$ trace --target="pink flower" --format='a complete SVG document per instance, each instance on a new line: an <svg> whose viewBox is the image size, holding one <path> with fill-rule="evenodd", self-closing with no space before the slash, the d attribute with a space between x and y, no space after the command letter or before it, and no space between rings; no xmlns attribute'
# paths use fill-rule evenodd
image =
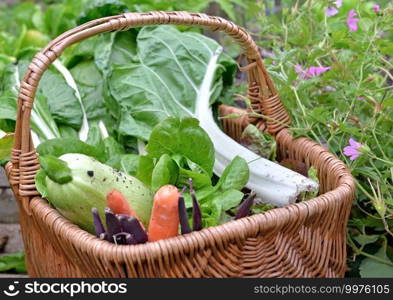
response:
<svg viewBox="0 0 393 300"><path fill-rule="evenodd" d="M332 6L328 6L327 8L326 6L325 13L326 17L331 17L337 14L339 13L337 12L339 12L337 8Z"/></svg>
<svg viewBox="0 0 393 300"><path fill-rule="evenodd" d="M361 101L365 101L366 100L363 96L359 96L358 98L357 96L357 100Z"/></svg>
<svg viewBox="0 0 393 300"><path fill-rule="evenodd" d="M307 74L313 77L318 76L319 76L323 73L331 69L329 68L331 67L311 67L307 70Z"/></svg>
<svg viewBox="0 0 393 300"><path fill-rule="evenodd" d="M371 7L373 8L371 9L373 9L375 13L378 13L380 10L380 6L379 5L375 5Z"/></svg>
<svg viewBox="0 0 393 300"><path fill-rule="evenodd" d="M352 159L352 161L359 157L359 156L361 153L359 149L363 146L363 145L352 138L350 138L349 141L349 146L344 147L344 155L348 156L351 161Z"/></svg>
<svg viewBox="0 0 393 300"><path fill-rule="evenodd" d="M331 67L316 67L314 66L309 68L305 70L298 64L296 64L295 67L295 72L298 73L300 78L305 79L309 79L313 77L319 76L323 73L331 69L329 68Z"/></svg>
<svg viewBox="0 0 393 300"><path fill-rule="evenodd" d="M350 10L348 13L347 20L346 20L348 27L350 31L355 32L357 31L358 27L357 23L359 22L359 19L354 17L358 14L354 11L356 10Z"/></svg>
<svg viewBox="0 0 393 300"><path fill-rule="evenodd" d="M330 6L326 7L325 12L326 17L331 17L339 13L338 8L340 8L342 5L342 0L338 0L333 2L335 6Z"/></svg>

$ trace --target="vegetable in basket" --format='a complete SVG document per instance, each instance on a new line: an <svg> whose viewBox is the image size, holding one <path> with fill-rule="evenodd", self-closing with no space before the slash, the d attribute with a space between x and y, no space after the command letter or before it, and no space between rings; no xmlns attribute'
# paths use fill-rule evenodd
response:
<svg viewBox="0 0 393 300"><path fill-rule="evenodd" d="M237 156L244 158L249 165L250 173L247 187L255 191L260 198L269 203L276 206L284 206L295 202L299 194L304 191L314 190L319 187L315 182L301 175L271 161L263 158L244 147L224 133L215 122L210 105L215 101L227 79L233 77L234 62L225 55L221 46L206 37L187 32L180 32L172 27L159 26L161 27L144 27L137 35L137 52L141 62L123 65L114 67L108 80L108 84L114 101L112 110L116 113L121 125L121 134L132 135L142 140L147 140L152 127L168 115L180 117L184 116L197 118L213 143L215 152L214 167L214 173L222 177L225 167ZM187 70L197 70L197 72L187 72ZM188 59L178 59L185 56Z"/></svg>
<svg viewBox="0 0 393 300"><path fill-rule="evenodd" d="M135 244L144 243L147 241L147 235L142 225L136 217L123 214L115 214L108 208L105 209L105 216L106 230L104 227L101 220L98 210L94 207L92 210L94 224L96 236L101 239L106 240L113 243L120 244L126 244L131 245Z"/></svg>
<svg viewBox="0 0 393 300"><path fill-rule="evenodd" d="M149 241L155 241L168 238L173 237L177 235L179 230L179 214L178 209L179 191L175 186L171 185L164 185L155 193L153 207L149 224L148 235Z"/></svg>
<svg viewBox="0 0 393 300"><path fill-rule="evenodd" d="M191 232L189 224L188 216L184 201L183 194L185 186L180 193L176 186L167 184L161 187L155 194L153 207L148 229L147 233L142 225L138 220L137 216L130 216L135 213L128 208L118 210L120 213L115 213L109 208L105 208L106 231L100 218L97 208L92 208L93 221L97 238L118 244L137 244L144 243L148 241L152 242L177 236L179 233L179 223L180 225L180 234L186 234ZM188 183L191 196L193 200L192 219L193 231L202 230L202 216L199 204L192 186L192 179L190 178ZM251 212L251 208L255 197L255 193L251 193L243 202L239 207L236 215L234 219L238 219L246 216ZM121 202L125 201L119 192L115 191L111 191L108 195L110 197L116 196L116 202ZM108 202L113 203L114 201Z"/></svg>
<svg viewBox="0 0 393 300"><path fill-rule="evenodd" d="M40 157L41 169L36 177L37 187L42 196L47 198L50 203L61 213L68 219L82 228L90 232L94 232L94 228L91 216L91 211L94 206L102 213L107 205L107 201L106 197L109 191L118 190L125 198L130 206L138 216L143 224L147 226L149 221L153 195L150 190L141 181L134 177L123 173L103 164L92 158L82 154L70 153L62 155L58 158L47 156Z"/></svg>

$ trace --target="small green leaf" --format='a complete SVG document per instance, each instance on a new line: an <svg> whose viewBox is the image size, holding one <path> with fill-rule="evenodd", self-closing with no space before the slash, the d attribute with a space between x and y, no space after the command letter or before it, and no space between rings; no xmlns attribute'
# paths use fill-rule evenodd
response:
<svg viewBox="0 0 393 300"><path fill-rule="evenodd" d="M222 211L226 211L239 205L244 195L243 193L235 189L231 189L219 194L212 200L215 203L219 203L222 209Z"/></svg>
<svg viewBox="0 0 393 300"><path fill-rule="evenodd" d="M122 155L120 161L120 171L127 173L130 175L135 176L137 172L139 163L139 155L133 154L124 154L126 155Z"/></svg>
<svg viewBox="0 0 393 300"><path fill-rule="evenodd" d="M41 195L43 198L47 197L48 191L47 192L46 181L46 176L47 176L46 172L42 169L40 169L36 175L35 178L35 185L37 189L37 190Z"/></svg>
<svg viewBox="0 0 393 300"><path fill-rule="evenodd" d="M26 273L25 258L24 252L20 252L18 253L11 254L4 256L0 257L0 272L11 271L9 270L14 270L19 273Z"/></svg>
<svg viewBox="0 0 393 300"><path fill-rule="evenodd" d="M106 138L103 141L104 146L106 155L108 159L105 163L106 164L116 169L120 169L120 162L121 154L122 156L125 152L125 148L112 137L110 136Z"/></svg>
<svg viewBox="0 0 393 300"><path fill-rule="evenodd" d="M361 245L359 246L364 246L364 245L372 243L378 240L379 238L379 236L377 235L359 235L354 237L354 239Z"/></svg>
<svg viewBox="0 0 393 300"><path fill-rule="evenodd" d="M138 169L136 173L136 177L149 187L151 187L151 180L152 174L154 167L154 159L148 156L140 156L139 161Z"/></svg>
<svg viewBox="0 0 393 300"><path fill-rule="evenodd" d="M194 181L193 182L194 188L198 189L211 185L211 181L210 176L205 173L200 173L183 168L179 168L179 176L177 180L177 184L178 186L182 186L187 185L189 177L190 178Z"/></svg>
<svg viewBox="0 0 393 300"><path fill-rule="evenodd" d="M183 156L192 162L198 165L211 176L214 163L214 147L212 142L207 134L199 125L199 121L194 118L185 118L181 119L176 117L169 117L155 126L150 136L149 142L146 148L149 155L158 159L164 154L175 155L177 154Z"/></svg>
<svg viewBox="0 0 393 300"><path fill-rule="evenodd" d="M383 246L373 255L387 262L390 262L392 265L389 265L368 257L363 260L359 268L361 277L364 278L392 278L393 276L393 262L387 257L386 252L386 247Z"/></svg>
<svg viewBox="0 0 393 300"><path fill-rule="evenodd" d="M14 135L12 134L8 134L2 133L1 129L0 131L0 160L4 159L5 158L10 157L11 152L14 142Z"/></svg>
<svg viewBox="0 0 393 300"><path fill-rule="evenodd" d="M162 155L152 171L151 186L153 192L157 191L160 187L166 184L175 184L177 180L179 169L177 165L168 154Z"/></svg>
<svg viewBox="0 0 393 300"><path fill-rule="evenodd" d="M241 137L241 143L245 145L252 151L262 156L271 160L275 160L276 156L276 142L272 136L266 133L261 132L255 125L249 124L244 130Z"/></svg>
<svg viewBox="0 0 393 300"><path fill-rule="evenodd" d="M233 189L240 190L245 186L249 179L249 168L247 163L242 157L236 156L232 161L225 169L218 183L217 184L221 190L225 191L229 189Z"/></svg>
<svg viewBox="0 0 393 300"><path fill-rule="evenodd" d="M78 153L93 157L94 158L101 162L104 162L106 158L105 152L102 148L93 146L83 142L77 139L71 138L57 138L55 139L51 139L46 141L42 143L37 147L37 151L41 157L42 156L51 155L57 157L67 153Z"/></svg>
<svg viewBox="0 0 393 300"><path fill-rule="evenodd" d="M48 156L43 156L39 158L40 164L42 168L50 179L60 184L64 184L69 182L72 181L72 173L66 162L56 157L51 155L46 155Z"/></svg>

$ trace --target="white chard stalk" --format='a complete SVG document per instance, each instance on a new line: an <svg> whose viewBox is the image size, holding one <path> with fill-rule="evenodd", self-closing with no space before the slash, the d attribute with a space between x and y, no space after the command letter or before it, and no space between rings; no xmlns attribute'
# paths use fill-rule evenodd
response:
<svg viewBox="0 0 393 300"><path fill-rule="evenodd" d="M283 206L291 204L295 202L299 194L305 191L310 191L318 189L319 185L314 181L289 169L262 157L242 146L223 132L218 126L214 120L211 108L209 104L211 83L217 66L217 60L223 48L218 48L209 62L205 76L197 96L196 113L195 117L199 119L201 127L206 131L213 142L215 150L215 158L214 173L220 176L225 168L232 160L235 156L239 156L243 158L248 162L250 170L250 177L246 186L253 191L265 202L275 206Z"/></svg>

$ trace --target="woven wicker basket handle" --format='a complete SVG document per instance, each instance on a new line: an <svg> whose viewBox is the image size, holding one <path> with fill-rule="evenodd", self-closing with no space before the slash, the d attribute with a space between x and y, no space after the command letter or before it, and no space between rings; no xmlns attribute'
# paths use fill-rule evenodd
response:
<svg viewBox="0 0 393 300"><path fill-rule="evenodd" d="M19 185L19 194L26 197L38 194L35 188L34 178L39 166L35 150L32 144L30 133L30 117L36 90L43 73L61 54L68 46L100 33L127 30L132 27L151 25L168 24L191 25L223 31L234 38L237 43L241 46L248 61L248 65L240 69L248 72L249 90L249 96L255 110L269 116L267 127L270 133L276 133L283 128L283 124L289 124L289 118L287 113L280 101L270 78L267 73L259 53L258 48L248 32L233 23L222 18L199 13L177 12L151 12L147 13L126 13L121 15L103 18L89 22L64 33L54 40L45 48L36 55L30 64L21 84L18 100L18 110L15 135L15 143L12 158L13 165L10 180L12 184Z"/></svg>

